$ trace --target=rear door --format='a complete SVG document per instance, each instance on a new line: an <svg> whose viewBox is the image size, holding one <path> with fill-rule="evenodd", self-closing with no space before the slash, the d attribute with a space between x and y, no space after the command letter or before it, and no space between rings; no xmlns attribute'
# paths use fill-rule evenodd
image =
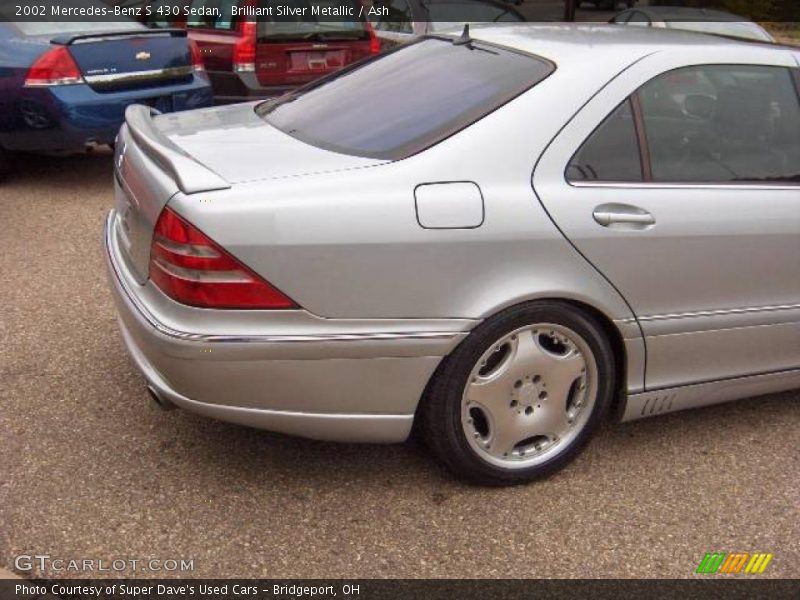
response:
<svg viewBox="0 0 800 600"><path fill-rule="evenodd" d="M732 47L705 49L701 60L684 51L656 54L633 66L606 87L568 125L543 156L534 175L534 191L566 237L623 294L637 316L647 343L646 388L653 389L800 367L800 107L797 70L789 52Z"/></svg>

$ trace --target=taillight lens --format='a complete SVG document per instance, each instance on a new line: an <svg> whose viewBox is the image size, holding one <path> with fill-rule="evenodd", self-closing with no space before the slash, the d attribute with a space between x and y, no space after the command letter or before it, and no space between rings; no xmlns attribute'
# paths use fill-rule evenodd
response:
<svg viewBox="0 0 800 600"><path fill-rule="evenodd" d="M256 50L256 22L249 21L242 24L241 37L235 44L233 52L233 67L235 72L255 72Z"/></svg>
<svg viewBox="0 0 800 600"><path fill-rule="evenodd" d="M294 302L228 253L190 223L166 207L161 213L157 222L151 247L150 268L150 279L167 295L181 303L204 308L231 309L283 309L298 308Z"/></svg>
<svg viewBox="0 0 800 600"><path fill-rule="evenodd" d="M369 51L371 55L379 54L381 50L381 44L380 40L376 35L372 24L368 21L365 22L369 35Z"/></svg>
<svg viewBox="0 0 800 600"><path fill-rule="evenodd" d="M199 47L197 43L193 40L189 40L189 46L191 57L192 66L194 67L195 72L205 72L205 67L201 52Z"/></svg>
<svg viewBox="0 0 800 600"><path fill-rule="evenodd" d="M66 46L60 46L47 51L37 59L28 71L25 82L25 87L35 87L79 84L83 82L81 73Z"/></svg>

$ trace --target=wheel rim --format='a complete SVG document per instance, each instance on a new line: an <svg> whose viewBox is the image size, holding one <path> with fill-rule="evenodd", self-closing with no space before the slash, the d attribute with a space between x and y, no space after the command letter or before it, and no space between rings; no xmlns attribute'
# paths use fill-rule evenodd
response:
<svg viewBox="0 0 800 600"><path fill-rule="evenodd" d="M482 355L470 373L462 398L461 423L469 444L483 460L503 468L524 468L545 462L568 447L586 425L596 400L597 382L597 367L595 359L586 341L571 329L558 324L540 323L515 330L499 339Z"/></svg>

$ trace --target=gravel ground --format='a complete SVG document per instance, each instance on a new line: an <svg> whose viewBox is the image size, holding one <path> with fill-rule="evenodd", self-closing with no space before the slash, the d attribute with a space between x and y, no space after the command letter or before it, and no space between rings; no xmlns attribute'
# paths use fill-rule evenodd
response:
<svg viewBox="0 0 800 600"><path fill-rule="evenodd" d="M800 394L786 393L629 424L605 427L583 455L565 471L545 481L512 489L480 489L454 482L418 445L350 446L306 441L215 422L180 411L162 412L148 402L143 383L126 354L116 325L101 256L101 224L112 200L109 154L24 160L13 178L0 185L0 400L0 566L13 567L13 556L40 553L66 558L127 558L194 559L194 575L206 577L691 577L705 551L756 551L776 554L764 576L800 577Z"/></svg>

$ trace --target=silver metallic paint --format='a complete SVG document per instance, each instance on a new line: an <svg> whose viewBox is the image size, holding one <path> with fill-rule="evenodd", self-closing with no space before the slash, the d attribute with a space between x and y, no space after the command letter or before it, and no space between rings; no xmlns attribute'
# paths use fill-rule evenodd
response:
<svg viewBox="0 0 800 600"><path fill-rule="evenodd" d="M556 73L506 106L417 156L392 163L341 155L305 145L265 124L248 104L158 117L134 109L116 151L117 211L108 221L107 259L126 343L150 384L179 406L231 421L325 439L391 441L405 438L422 391L439 363L476 324L506 307L536 298L559 298L587 304L617 327L625 348L627 419L658 402L660 412L797 385L792 375L741 377L754 369L790 369L800 366L797 330L798 266L786 249L798 240L798 194L795 186L736 186L568 185L564 179L565 162L599 122L631 91L665 69L711 61L795 65L789 52L696 35L609 27L475 27L471 35L556 60ZM166 204L298 302L304 311L212 311L179 305L146 281L154 220ZM707 278L708 290L682 284L679 269L700 270L686 255L653 280L653 260L674 249L676 236L702 242L708 230L731 244L742 235L771 235L742 266L752 269L768 256L788 258L760 276L767 284L746 286L728 271L723 245L711 252L724 274ZM423 229L418 222L414 190L420 183L471 180L481 187L485 213L481 226L473 229ZM649 231L614 231L593 221L592 210L601 203L642 204L657 220ZM770 219L751 206L767 190L773 196ZM642 249L636 241L653 233L659 254ZM757 361L746 349L748 332L759 335ZM670 401L662 399L669 391L645 392L645 385L674 389ZM621 255L614 245L622 236L631 250ZM717 376L726 381L681 387ZM644 307L639 321L627 303ZM490 149L491 161L475 148ZM731 193L738 211L730 211Z"/></svg>

